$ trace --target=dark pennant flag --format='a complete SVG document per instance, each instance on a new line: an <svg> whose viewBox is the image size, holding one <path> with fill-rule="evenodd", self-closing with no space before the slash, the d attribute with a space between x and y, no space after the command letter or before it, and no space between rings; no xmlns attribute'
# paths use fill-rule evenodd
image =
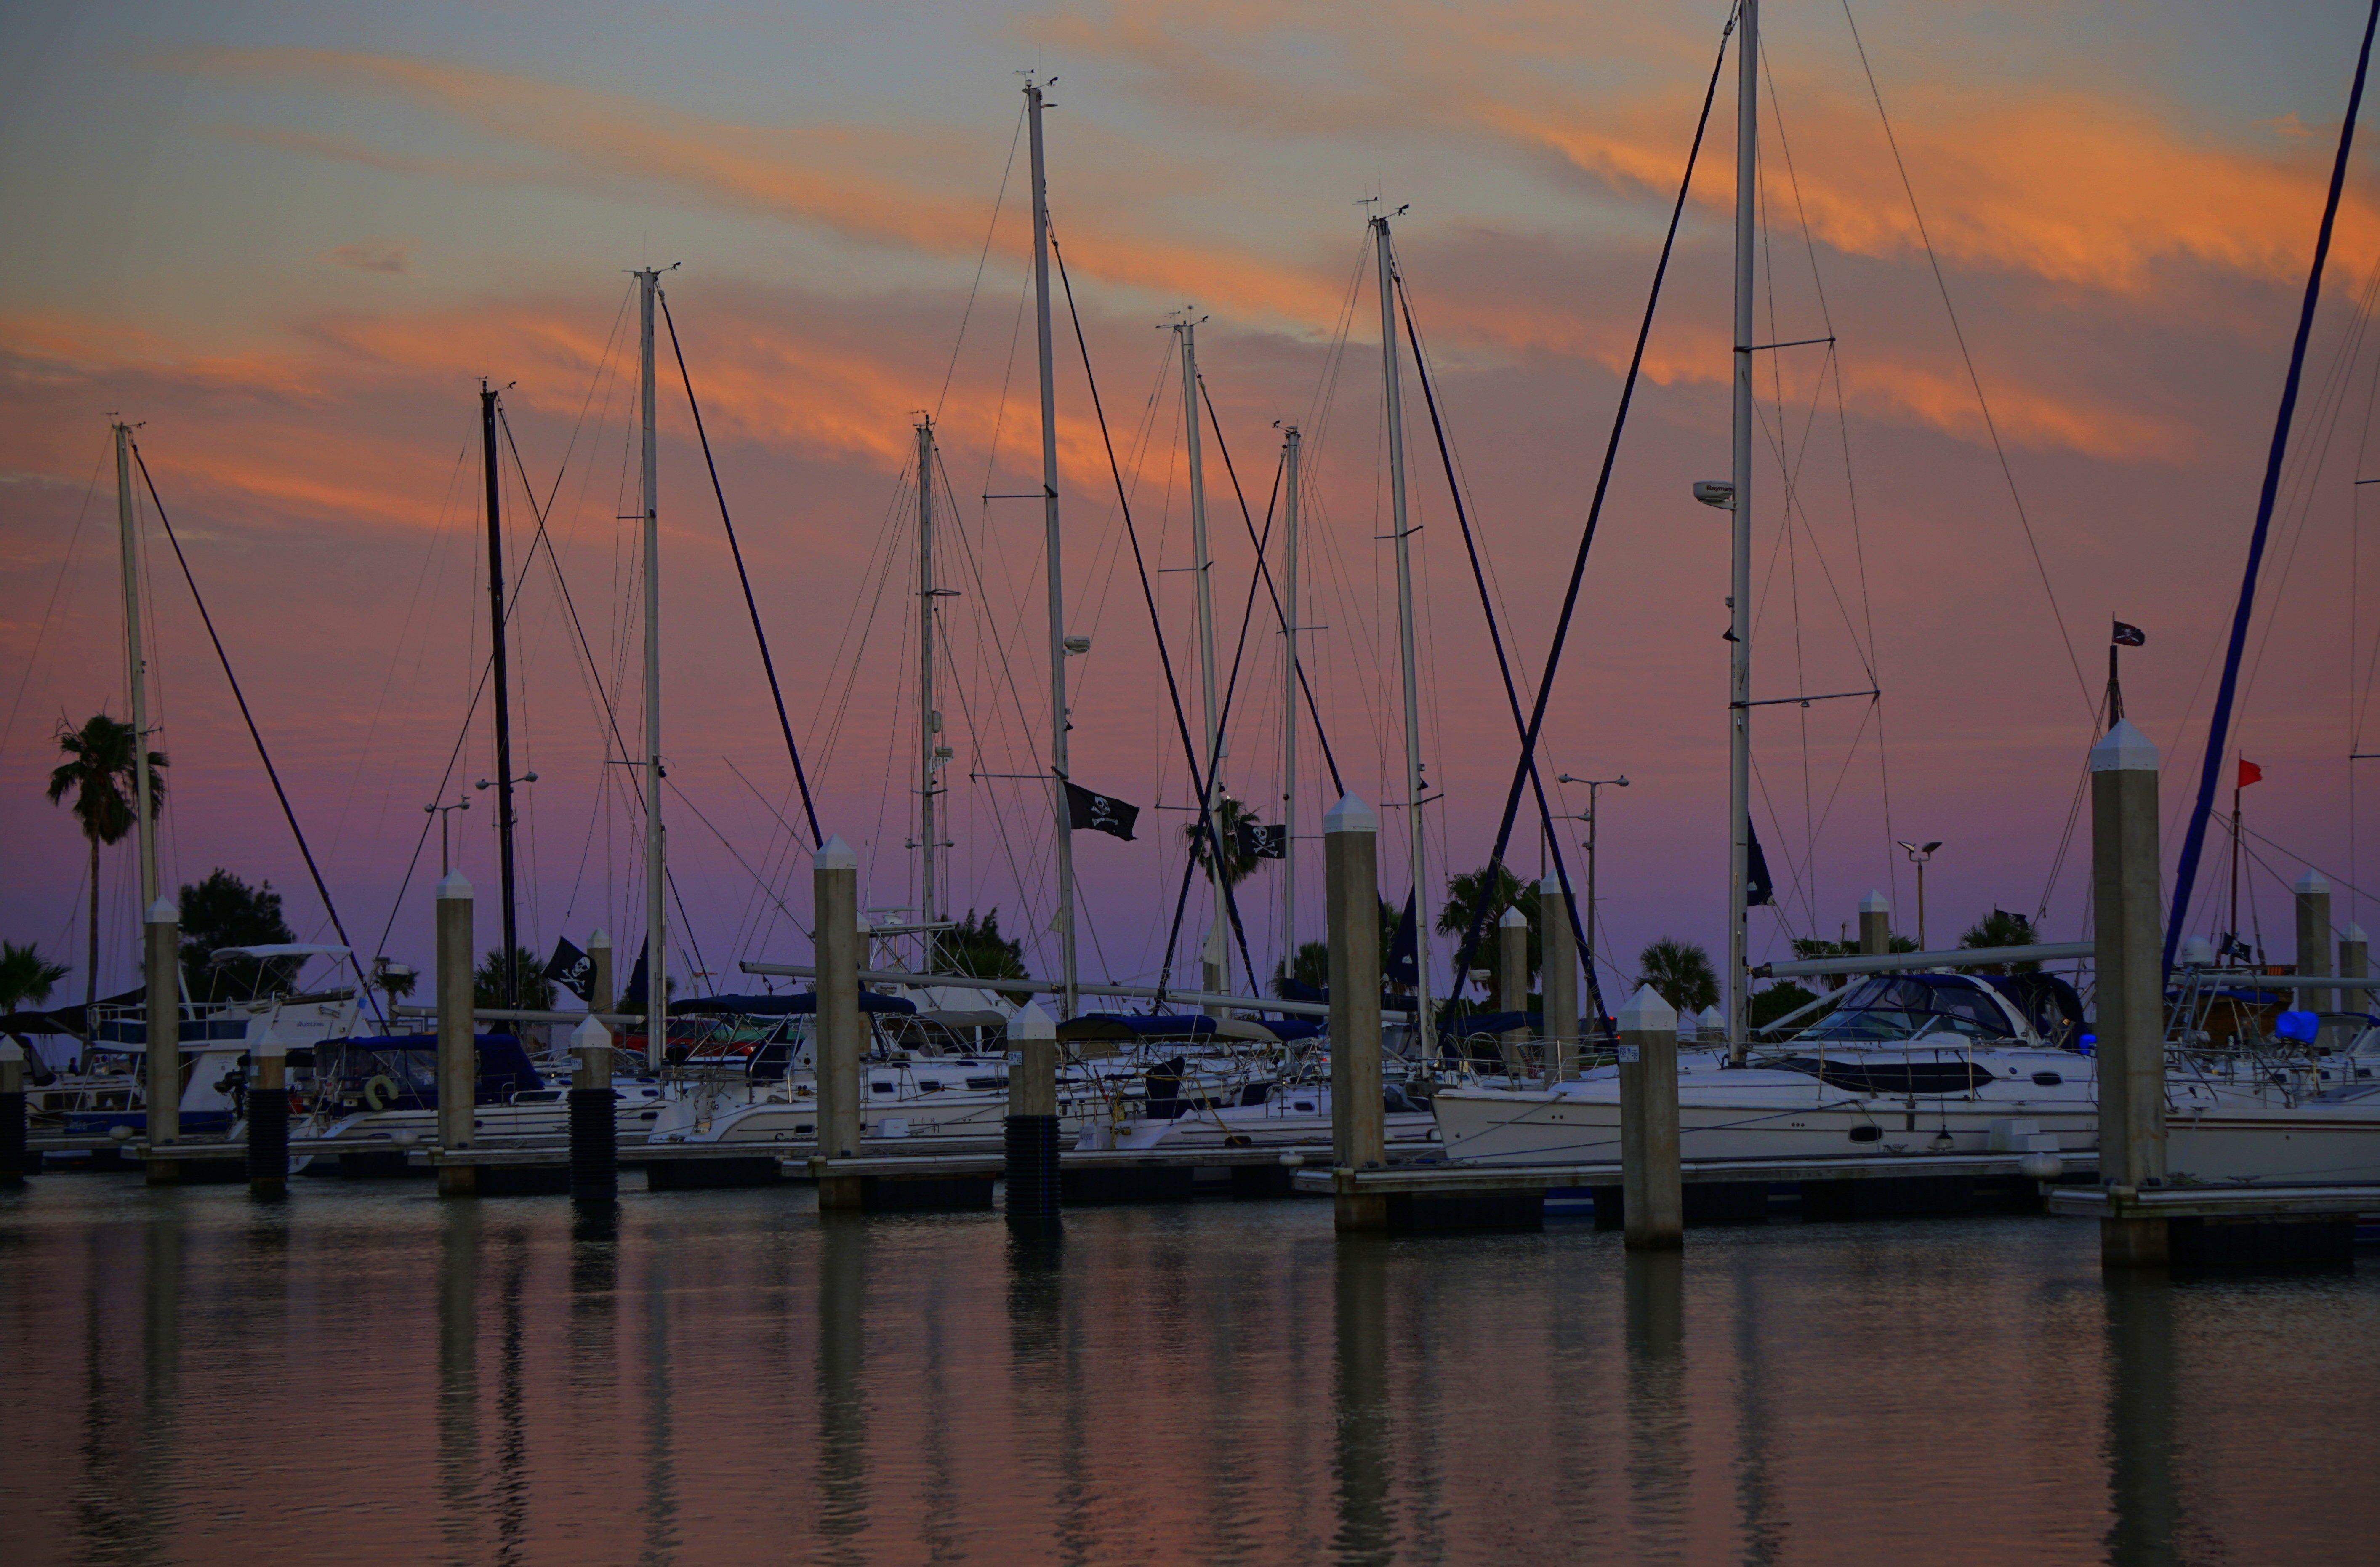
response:
<svg viewBox="0 0 2380 1567"><path fill-rule="evenodd" d="M625 1014L638 1014L646 1010L649 983L649 941L645 948L641 948L626 986L617 1004L619 1011Z"/></svg>
<svg viewBox="0 0 2380 1567"><path fill-rule="evenodd" d="M2117 646L2136 647L2145 646L2145 633L2141 628L2120 621L2114 621L2112 632L2112 644Z"/></svg>
<svg viewBox="0 0 2380 1567"><path fill-rule="evenodd" d="M1094 793L1069 781L1065 784L1071 825L1074 829L1102 832L1125 841L1135 841L1134 828L1138 815L1138 808L1110 796Z"/></svg>
<svg viewBox="0 0 2380 1567"><path fill-rule="evenodd" d="M542 980L549 984L559 984L584 1002L592 975L591 963L587 954L565 938L558 939L552 954L541 974Z"/></svg>
<svg viewBox="0 0 2380 1567"><path fill-rule="evenodd" d="M1746 907L1772 905L1773 901L1773 885L1769 869L1755 829L1747 817L1746 826L1748 842L1746 878Z"/></svg>
<svg viewBox="0 0 2380 1567"><path fill-rule="evenodd" d="M1417 946L1415 895L1410 893L1395 931L1383 970L1384 978L1388 982L1411 987L1418 987Z"/></svg>
<svg viewBox="0 0 2380 1567"><path fill-rule="evenodd" d="M1284 859L1288 849L1288 833L1286 825L1269 825L1244 819L1237 823L1236 833L1239 852L1244 858L1254 859L1267 858Z"/></svg>

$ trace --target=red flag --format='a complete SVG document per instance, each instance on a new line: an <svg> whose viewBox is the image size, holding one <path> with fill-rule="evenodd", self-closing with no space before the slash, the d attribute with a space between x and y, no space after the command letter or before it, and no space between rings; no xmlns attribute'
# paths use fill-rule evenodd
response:
<svg viewBox="0 0 2380 1567"><path fill-rule="evenodd" d="M2238 786L2242 788L2260 782L2264 774L2261 766L2242 758L2239 760Z"/></svg>

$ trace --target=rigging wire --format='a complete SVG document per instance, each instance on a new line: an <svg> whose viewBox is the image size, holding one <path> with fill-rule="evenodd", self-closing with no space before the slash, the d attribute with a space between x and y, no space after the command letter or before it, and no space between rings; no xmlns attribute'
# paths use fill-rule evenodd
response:
<svg viewBox="0 0 2380 1567"><path fill-rule="evenodd" d="M322 905L357 975L360 986L370 996L376 1014L382 1008L361 967L361 961L343 924L227 655L136 440L128 442L146 489L192 597L261 760Z"/></svg>
<svg viewBox="0 0 2380 1567"><path fill-rule="evenodd" d="M762 663L815 845L822 847L824 843L806 772L791 728L772 659L749 578L684 356L665 295L656 290L684 385L753 628Z"/></svg>
<svg viewBox="0 0 2380 1567"><path fill-rule="evenodd" d="M2240 595L2229 633L2223 676L2217 691L2200 781L2180 857L2162 954L2165 971L2170 971L2189 906L2227 745L2240 665L2255 597L2258 570L2265 546L2309 341L2352 147L2375 29L2380 29L2380 0L2374 0L2363 37L2330 178L2263 482Z"/></svg>

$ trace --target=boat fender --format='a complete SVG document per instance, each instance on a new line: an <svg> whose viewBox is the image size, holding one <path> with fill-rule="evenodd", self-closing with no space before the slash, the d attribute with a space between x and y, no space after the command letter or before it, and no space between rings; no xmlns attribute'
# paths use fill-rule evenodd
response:
<svg viewBox="0 0 2380 1567"><path fill-rule="evenodd" d="M1852 1127L1849 1132L1850 1139L1856 1143L1872 1143L1880 1140L1883 1135L1882 1128L1874 1124L1863 1124Z"/></svg>
<svg viewBox="0 0 2380 1567"><path fill-rule="evenodd" d="M376 1111L386 1108L386 1103L396 1096L398 1086L391 1075L384 1074L370 1078L363 1087L362 1095L366 1107Z"/></svg>

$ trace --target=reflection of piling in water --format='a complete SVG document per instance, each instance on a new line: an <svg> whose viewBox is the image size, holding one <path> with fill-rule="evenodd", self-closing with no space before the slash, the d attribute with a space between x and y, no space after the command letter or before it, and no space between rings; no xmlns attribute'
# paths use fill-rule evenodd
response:
<svg viewBox="0 0 2380 1567"><path fill-rule="evenodd" d="M1333 1542L1338 1561L1348 1562L1388 1561L1392 1555L1393 1531L1388 1511L1390 1468L1387 1387L1386 1247L1376 1239L1344 1238L1337 1254L1334 1294L1336 1449L1334 1458L1338 1524Z"/></svg>
<svg viewBox="0 0 2380 1567"><path fill-rule="evenodd" d="M529 1475L527 1438L524 1287L526 1262L521 1236L515 1234L500 1292L500 1346L496 1402L498 1439L492 1487L498 1543L496 1560L505 1563L519 1560L528 1534Z"/></svg>
<svg viewBox="0 0 2380 1567"><path fill-rule="evenodd" d="M477 1298L479 1287L481 1209L478 1204L452 1204L443 1206L440 1241L437 1310L438 1345L438 1484L445 1514L441 1532L451 1559L460 1561L475 1558L480 1461Z"/></svg>
<svg viewBox="0 0 2380 1567"><path fill-rule="evenodd" d="M1691 1471L1688 1453L1682 1321L1682 1257L1678 1252L1632 1251L1625 1256L1623 1284L1627 1365L1624 1397L1628 1432L1627 1478L1633 1524L1640 1558L1657 1548L1672 1549L1682 1533Z"/></svg>
<svg viewBox="0 0 2380 1567"><path fill-rule="evenodd" d="M2179 1561L2180 1507L2176 1488L2173 1290L2163 1279L2129 1270L2110 1270L2106 1279L2108 1411L2107 1460L2112 1519L2106 1538L2108 1561L2128 1563L2158 1563Z"/></svg>
<svg viewBox="0 0 2380 1567"><path fill-rule="evenodd" d="M678 1499L674 1460L674 1437L672 1391L674 1350L669 1306L672 1287L666 1250L656 1248L647 1268L644 1294L646 1317L645 1351L648 1393L645 1423L648 1441L646 1476L644 1561L667 1561L680 1544L676 1529Z"/></svg>
<svg viewBox="0 0 2380 1567"><path fill-rule="evenodd" d="M137 1470L128 1510L135 1548L125 1552L125 1560L144 1560L167 1553L175 1524L175 1483L182 1400L179 1319L183 1259L182 1213L178 1197L159 1196L159 1209L144 1229L142 1269L142 1393Z"/></svg>
<svg viewBox="0 0 2380 1567"><path fill-rule="evenodd" d="M868 1522L868 1425L863 1377L863 1344L868 1233L863 1221L832 1216L820 1228L818 1349L820 1532L826 1539L848 1546L865 1531Z"/></svg>

